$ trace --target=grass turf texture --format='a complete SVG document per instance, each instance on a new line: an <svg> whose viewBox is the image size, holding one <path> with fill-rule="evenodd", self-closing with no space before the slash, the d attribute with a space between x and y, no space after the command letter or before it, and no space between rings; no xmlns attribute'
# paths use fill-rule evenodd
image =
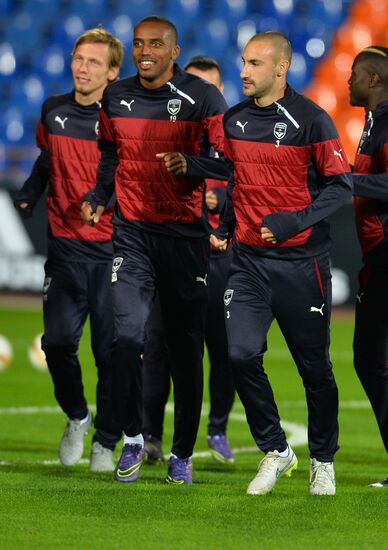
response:
<svg viewBox="0 0 388 550"><path fill-rule="evenodd" d="M194 459L194 486L169 486L163 483L166 466L144 466L139 481L128 486L113 481L111 473L91 474L86 463L69 468L43 461L56 461L58 444L65 425L64 415L54 411L34 413L30 409L21 414L4 410L11 407L56 407L49 373L36 371L28 363L27 348L42 329L41 310L4 309L0 310L0 332L9 338L14 348L14 364L0 376L0 546L3 550L25 548L93 548L220 549L249 548L272 549L276 546L297 549L387 549L388 490L367 488L367 484L388 476L388 461L379 436L375 420L353 370L351 348L353 319L334 316L332 327L332 358L340 394L340 450L336 457L337 493L335 497L313 497L308 494L308 477L309 459L306 445L295 447L300 467L291 479L281 478L271 494L261 497L245 496L246 487L255 473L261 452L237 454L235 466L219 467L208 457ZM278 328L275 324L269 334L269 350L265 364L272 383L282 419L306 425L307 417L303 387ZM89 331L87 327L81 343L80 358L83 365L85 392L90 403L95 403L95 370L89 347ZM228 433L233 448L252 447L253 442L245 422L231 418ZM195 451L206 451L206 415L203 415ZM171 441L172 415L168 412L166 419L164 450L168 452ZM85 459L89 454L91 437L90 433L86 438ZM241 404L236 401L234 412L242 414ZM208 392L206 387L204 400L208 403Z"/></svg>

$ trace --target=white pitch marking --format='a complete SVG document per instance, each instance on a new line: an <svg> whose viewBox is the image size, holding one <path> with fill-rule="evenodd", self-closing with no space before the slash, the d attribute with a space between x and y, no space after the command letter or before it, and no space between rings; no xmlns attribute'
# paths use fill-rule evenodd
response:
<svg viewBox="0 0 388 550"><path fill-rule="evenodd" d="M307 428L302 424L286 421L282 421L282 426L288 433L287 439L292 446L296 447L307 443ZM35 407L31 406L29 407L16 407L0 408L0 415L35 414L57 414L62 413L61 409L56 406L47 406ZM60 460L45 460L41 461L20 462L18 461L0 461L0 466L14 465L19 464L25 464L60 465ZM256 453L260 452L257 446L250 446L248 447L233 448L234 454L249 453ZM245 414L232 412L229 419L239 422L246 422ZM204 458L211 457L210 451L198 451L193 453L193 458ZM204 406L200 416L207 416L209 407L208 403L204 403ZM173 413L174 409L173 403L166 404L166 412ZM90 460L82 459L77 464L88 464ZM89 407L95 411L95 405ZM166 454L166 459L170 456Z"/></svg>

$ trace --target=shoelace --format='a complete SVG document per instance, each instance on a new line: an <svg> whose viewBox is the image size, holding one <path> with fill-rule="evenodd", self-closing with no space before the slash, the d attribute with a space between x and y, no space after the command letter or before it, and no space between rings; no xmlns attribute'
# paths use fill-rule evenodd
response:
<svg viewBox="0 0 388 550"><path fill-rule="evenodd" d="M312 483L319 484L323 484L326 482L327 478L331 479L332 478L330 468L328 464L323 463L319 465L318 465L313 472L312 479Z"/></svg>
<svg viewBox="0 0 388 550"><path fill-rule="evenodd" d="M272 473L274 466L275 464L276 466L279 461L280 457L276 454L269 452L263 459L259 466L260 473Z"/></svg>
<svg viewBox="0 0 388 550"><path fill-rule="evenodd" d="M216 435L214 436L213 436L215 444L220 448L223 454L226 453L230 454L230 448L225 435Z"/></svg>
<svg viewBox="0 0 388 550"><path fill-rule="evenodd" d="M187 473L187 469L189 464L183 459L178 459L180 458L176 459L172 462L172 467L173 475L176 476L185 476Z"/></svg>
<svg viewBox="0 0 388 550"><path fill-rule="evenodd" d="M75 433L80 430L81 426L79 421L73 420L75 421L69 421L67 425L66 432L68 434Z"/></svg>
<svg viewBox="0 0 388 550"><path fill-rule="evenodd" d="M141 450L141 446L139 445L125 445L124 447L124 451L121 457L120 462L120 468L122 469L126 469L139 459L139 454Z"/></svg>

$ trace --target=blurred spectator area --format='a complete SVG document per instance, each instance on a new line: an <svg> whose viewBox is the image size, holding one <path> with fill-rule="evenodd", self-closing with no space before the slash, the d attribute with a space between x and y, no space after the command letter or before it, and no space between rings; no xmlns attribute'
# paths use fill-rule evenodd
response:
<svg viewBox="0 0 388 550"><path fill-rule="evenodd" d="M35 147L35 128L40 116L40 107L46 97L71 90L72 84L69 66L72 47L76 38L85 30L100 24L111 31L122 40L127 48L121 75L133 73L130 50L133 26L140 18L153 14L165 15L177 25L181 49L180 64L184 64L192 55L201 54L213 55L219 62L223 72L226 98L230 106L241 99L240 71L242 47L254 33L269 30L280 30L290 37L294 52L289 81L296 89L303 91L329 111L338 126L348 154L352 161L362 125L363 113L348 106L347 82L353 57L362 48L372 43L387 44L388 13L387 0L81 0L0 0L0 184L18 189L27 175L38 152Z"/></svg>

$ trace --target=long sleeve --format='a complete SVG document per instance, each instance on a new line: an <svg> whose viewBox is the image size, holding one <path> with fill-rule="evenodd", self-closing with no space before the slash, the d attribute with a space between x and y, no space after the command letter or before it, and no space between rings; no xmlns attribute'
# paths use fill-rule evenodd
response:
<svg viewBox="0 0 388 550"><path fill-rule="evenodd" d="M219 238L228 240L232 238L236 225L236 219L233 207L233 199L232 197L235 184L234 177L233 163L225 158L225 164L228 168L229 175L228 178L228 184L225 203L220 215L220 222L219 226L213 233Z"/></svg>
<svg viewBox="0 0 388 550"><path fill-rule="evenodd" d="M350 200L352 193L352 184L350 174L343 174L341 178L336 175L331 183L327 182L327 185L314 201L306 208L302 210L293 212L283 212L273 213L266 216L263 221L263 226L268 227L276 237L279 243L310 227L332 214L341 206Z"/></svg>
<svg viewBox="0 0 388 550"><path fill-rule="evenodd" d="M382 173L380 174L367 174L363 175L359 174L353 174L353 184L354 188L353 193L355 195L388 202L388 173Z"/></svg>
<svg viewBox="0 0 388 550"><path fill-rule="evenodd" d="M36 204L47 187L50 175L50 156L47 150L43 149L34 164L30 175L14 198L14 204L18 209L21 203L27 203L28 207L24 209L19 209L24 218L32 216L33 210Z"/></svg>
<svg viewBox="0 0 388 550"><path fill-rule="evenodd" d="M98 147L101 152L101 156L98 168L96 180L96 187L87 193L86 198L90 203L94 211L98 205L102 205L106 207L109 203L114 193L115 187L115 175L119 162L116 146L111 134L110 123L108 118L103 109L101 109L99 119L99 134Z"/></svg>
<svg viewBox="0 0 388 550"><path fill-rule="evenodd" d="M229 176L229 170L224 158L210 158L185 155L187 163L187 175L189 176L222 180L227 180Z"/></svg>

